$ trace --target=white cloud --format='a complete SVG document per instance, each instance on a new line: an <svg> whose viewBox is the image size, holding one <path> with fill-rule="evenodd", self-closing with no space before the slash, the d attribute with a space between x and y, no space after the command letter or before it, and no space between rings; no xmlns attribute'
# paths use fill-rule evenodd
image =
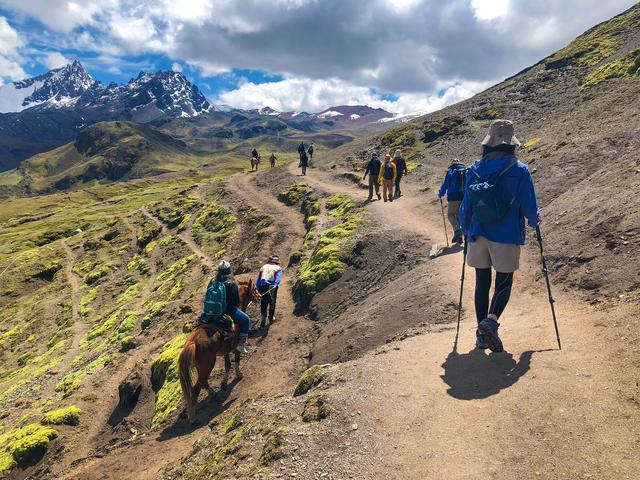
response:
<svg viewBox="0 0 640 480"><path fill-rule="evenodd" d="M57 68L62 67L72 62L59 52L48 52L42 60L42 63L48 67L49 69L53 69Z"/></svg>
<svg viewBox="0 0 640 480"><path fill-rule="evenodd" d="M471 0L471 5L474 10L475 15L479 20L488 21L507 16L509 12L510 0Z"/></svg>
<svg viewBox="0 0 640 480"><path fill-rule="evenodd" d="M19 34L7 21L6 17L0 17L0 80L4 77L14 80L21 80L27 76L21 65L23 59L20 54L20 49L24 47L25 43L23 39Z"/></svg>
<svg viewBox="0 0 640 480"><path fill-rule="evenodd" d="M443 95L434 94L430 95L411 93L400 94L396 101L384 100L367 88L355 85L337 79L317 80L298 78L289 78L281 81L259 84L246 82L237 89L219 95L218 102L240 108L249 109L267 106L280 111L297 111L318 112L330 107L340 105L367 105L400 114L434 111L467 98L488 87L490 83L468 82L456 84L446 89Z"/></svg>
<svg viewBox="0 0 640 480"><path fill-rule="evenodd" d="M173 63L171 67L172 71L177 72L182 72L183 70L183 69L182 65L176 62L177 63Z"/></svg>

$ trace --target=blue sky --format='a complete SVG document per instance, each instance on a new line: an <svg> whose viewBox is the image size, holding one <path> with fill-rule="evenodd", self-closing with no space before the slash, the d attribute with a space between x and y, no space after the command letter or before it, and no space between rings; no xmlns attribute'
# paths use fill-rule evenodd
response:
<svg viewBox="0 0 640 480"><path fill-rule="evenodd" d="M123 84L142 70L179 69L212 101L244 108L267 106L280 110L319 111L338 104L366 104L399 113L432 111L468 97L530 65L565 45L578 34L633 5L635 0L538 0L534 3L523 0L368 0L366 10L360 0L0 0L0 77L3 83L43 72L75 59L80 60L95 79Z"/></svg>

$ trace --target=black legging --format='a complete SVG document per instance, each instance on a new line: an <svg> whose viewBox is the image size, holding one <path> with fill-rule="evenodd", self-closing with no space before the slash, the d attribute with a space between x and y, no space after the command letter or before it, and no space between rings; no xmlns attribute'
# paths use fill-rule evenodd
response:
<svg viewBox="0 0 640 480"><path fill-rule="evenodd" d="M492 271L491 268L483 269L476 268L475 307L476 315L478 323L487 318L489 313L495 314L499 319L509 301L513 280L513 272L509 273L496 272L496 277L494 294L490 305L489 302L489 295L491 284Z"/></svg>
<svg viewBox="0 0 640 480"><path fill-rule="evenodd" d="M273 319L275 311L277 298L278 288L277 286L270 290L268 290L272 287L264 285L266 286L258 290L263 295L261 299L261 316L266 318L267 314L267 308L269 312L269 319Z"/></svg>
<svg viewBox="0 0 640 480"><path fill-rule="evenodd" d="M400 196L401 191L400 188L400 183L404 172L398 171L396 176L395 183L395 194L396 196Z"/></svg>

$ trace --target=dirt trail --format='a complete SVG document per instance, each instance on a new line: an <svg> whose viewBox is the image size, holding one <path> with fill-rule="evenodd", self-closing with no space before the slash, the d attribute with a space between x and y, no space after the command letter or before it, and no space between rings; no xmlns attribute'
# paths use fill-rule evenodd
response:
<svg viewBox="0 0 640 480"><path fill-rule="evenodd" d="M394 350L381 355L370 355L337 367L337 376L348 381L335 383L336 405L346 405L345 412L363 412L358 418L359 428L342 448L349 451L346 472L353 472L355 478L430 478L465 479L488 478L631 478L638 473L636 456L640 427L638 407L624 397L624 384L632 373L619 372L617 362L622 350L603 333L602 327L614 321L625 322L638 317L636 306L614 307L604 313L580 301L574 294L555 289L556 304L564 350L558 352L543 283L529 281L539 259L525 248L521 271L516 274L512 299L502 319L502 336L508 353L491 355L473 350L475 325L472 296L474 277L472 269L467 269L464 312L457 352L452 348L456 325L397 343ZM380 224L442 242L444 238L439 204L407 184L403 189L405 196L393 203L373 202L366 207ZM442 283L449 286L451 301L457 302L462 254L449 254L428 262ZM313 168L302 181L335 193L348 193L363 199L367 192L333 179L325 172ZM410 289L414 286L407 281L393 288ZM429 312L408 312L425 317Z"/></svg>

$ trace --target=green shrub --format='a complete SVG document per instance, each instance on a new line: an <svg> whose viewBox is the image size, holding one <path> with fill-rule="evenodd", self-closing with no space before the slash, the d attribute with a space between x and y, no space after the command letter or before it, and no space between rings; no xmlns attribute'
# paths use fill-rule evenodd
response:
<svg viewBox="0 0 640 480"><path fill-rule="evenodd" d="M302 395L308 392L312 388L321 383L324 379L326 374L324 368L320 366L316 365L305 370L302 375L299 379L294 390L293 396L297 396Z"/></svg>
<svg viewBox="0 0 640 480"><path fill-rule="evenodd" d="M327 399L326 395L319 394L317 395L311 395L306 400L302 415L302 420L305 422L319 421L329 416L329 411L327 403Z"/></svg>
<svg viewBox="0 0 640 480"><path fill-rule="evenodd" d="M585 90L607 80L615 78L639 76L640 70L640 49L637 49L632 52L614 61L601 66L593 71L586 77L584 82L581 87L581 90Z"/></svg>
<svg viewBox="0 0 640 480"><path fill-rule="evenodd" d="M55 429L36 424L28 424L22 428L0 435L0 473L6 472L10 470L17 464L19 465L31 458L36 458L43 455L49 441L55 438L59 435Z"/></svg>
<svg viewBox="0 0 640 480"><path fill-rule="evenodd" d="M308 185L300 183L296 183L291 185L284 190L279 193L277 197L279 201L289 206L296 205L306 193L308 193L309 189Z"/></svg>
<svg viewBox="0 0 640 480"><path fill-rule="evenodd" d="M348 213L353 209L355 205L355 201L347 195L339 194L335 195L328 200L326 204L326 208L329 212L329 216L336 218L342 217Z"/></svg>
<svg viewBox="0 0 640 480"><path fill-rule="evenodd" d="M171 412L178 408L182 400L182 392L179 380L178 371L178 358L188 335L181 334L165 344L162 351L158 357L153 361L151 369L151 380L154 391L156 391L155 412L152 421L152 428L165 421Z"/></svg>
<svg viewBox="0 0 640 480"><path fill-rule="evenodd" d="M77 426L82 412L78 407L70 406L71 407L62 408L45 413L40 422L45 425L58 425L63 424Z"/></svg>

